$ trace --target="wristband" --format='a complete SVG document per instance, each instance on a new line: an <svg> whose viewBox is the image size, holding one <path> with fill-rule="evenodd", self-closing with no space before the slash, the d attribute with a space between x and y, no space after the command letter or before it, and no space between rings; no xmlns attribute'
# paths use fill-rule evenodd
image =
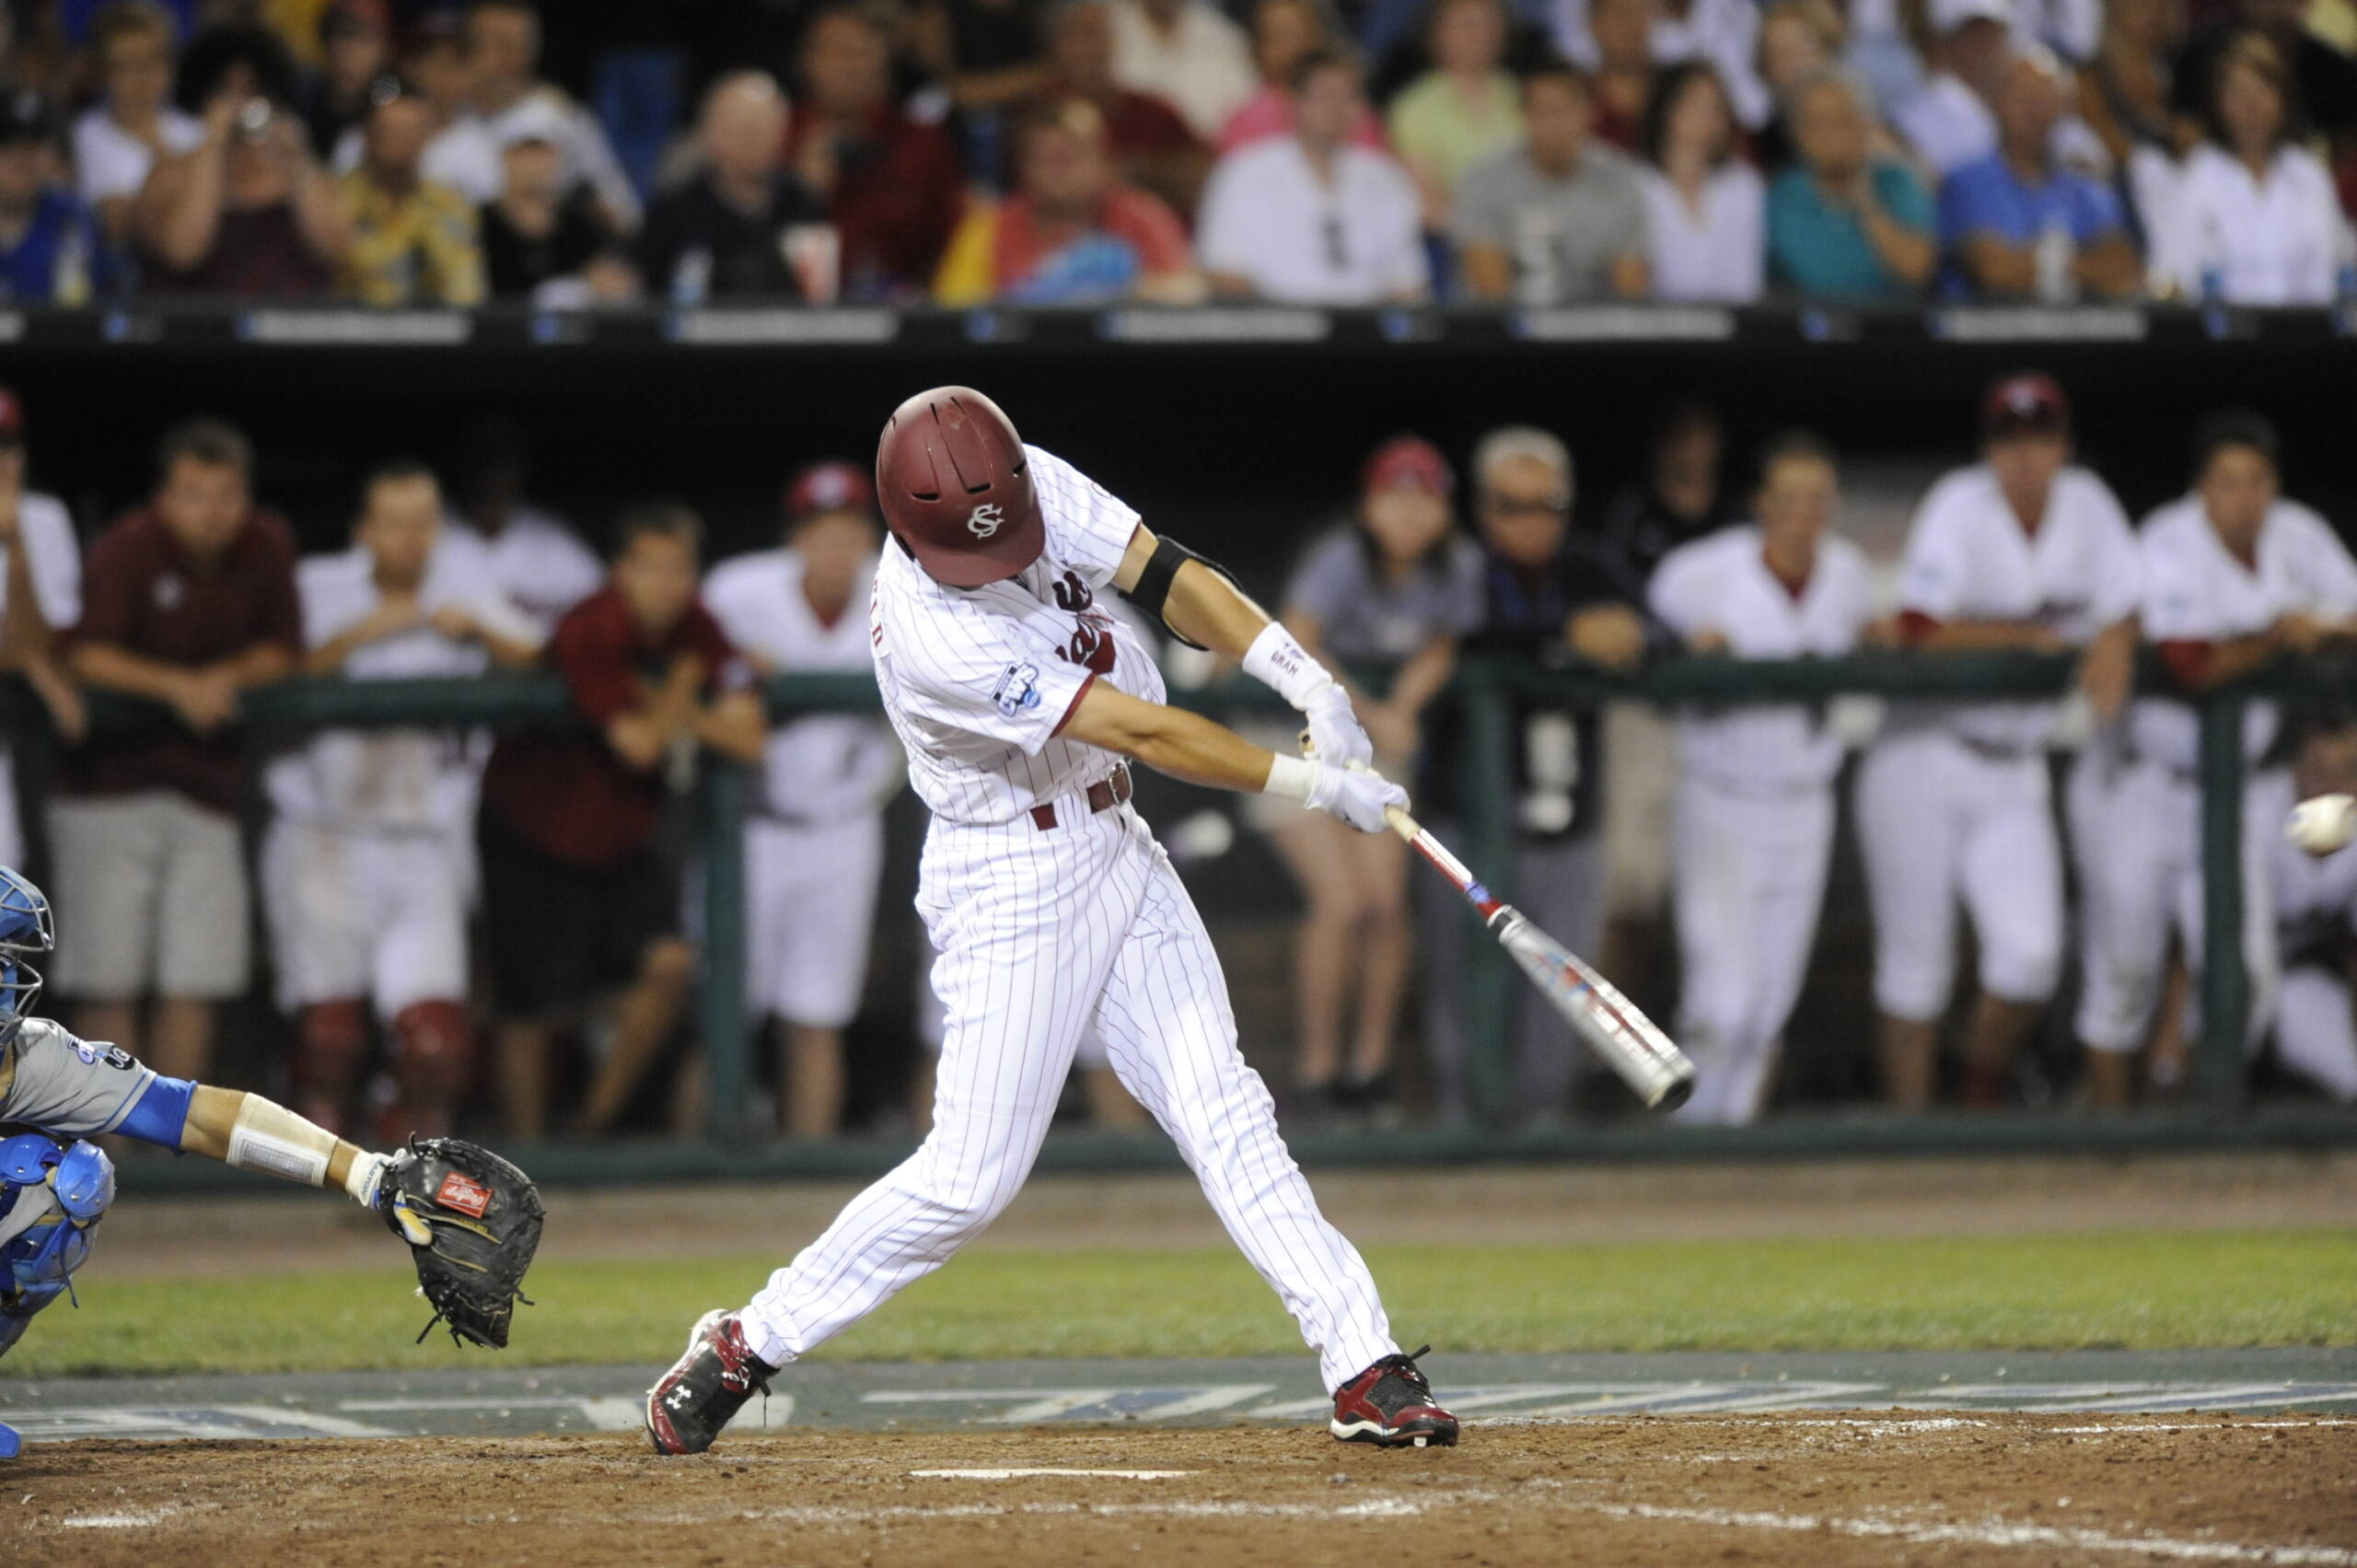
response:
<svg viewBox="0 0 2357 1568"><path fill-rule="evenodd" d="M1257 636L1242 660L1242 669L1280 693L1295 710L1303 710L1318 691L1334 683L1331 674L1306 652L1281 622L1272 620Z"/></svg>
<svg viewBox="0 0 2357 1568"><path fill-rule="evenodd" d="M1308 800L1317 778L1317 764L1309 761L1278 753L1273 755L1268 777L1261 789L1263 795L1305 801Z"/></svg>

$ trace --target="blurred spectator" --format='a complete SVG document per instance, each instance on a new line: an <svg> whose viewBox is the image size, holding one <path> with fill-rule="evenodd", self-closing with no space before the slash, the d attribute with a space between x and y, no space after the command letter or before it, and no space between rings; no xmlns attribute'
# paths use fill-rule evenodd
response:
<svg viewBox="0 0 2357 1568"><path fill-rule="evenodd" d="M954 106L965 117L993 116L1036 94L1047 77L1042 21L1044 0L925 0L910 17L914 56L927 73L946 87Z"/></svg>
<svg viewBox="0 0 2357 1568"><path fill-rule="evenodd" d="M146 264L142 287L148 293L279 299L325 294L352 241L351 227L335 183L310 155L299 122L266 97L246 96L232 86L207 102L202 143L192 151L159 164L139 196L136 228Z"/></svg>
<svg viewBox="0 0 2357 1568"><path fill-rule="evenodd" d="M170 105L176 30L172 17L153 0L116 0L100 12L91 29L91 50L98 63L101 91L99 102L78 117L73 128L73 159L83 201L98 216L110 239L120 242L131 234L133 203L157 160L194 151L205 138L205 124Z"/></svg>
<svg viewBox="0 0 2357 1568"><path fill-rule="evenodd" d="M0 301L78 306L112 292L115 282L111 253L87 211L64 183L56 180L55 131L46 103L29 89L0 94Z"/></svg>
<svg viewBox="0 0 2357 1568"><path fill-rule="evenodd" d="M2064 947L2063 871L2046 749L2058 718L2055 702L1894 703L1858 776L1856 811L1874 926L1885 1097L1899 1109L1922 1110L1933 1100L1937 1039L1954 985L1959 905L1977 941L1980 990L1965 1050L1965 1104L1989 1109L2006 1103L2013 1063L2060 981ZM1924 496L1910 528L1899 578L1899 634L1917 652L2010 649L2079 656L2076 682L2099 726L2118 721L2133 678L2139 577L2135 537L2115 495L2099 476L2073 463L2069 403L2051 378L2032 373L2001 380L1982 402L1982 461L1945 475ZM2083 773L2069 792L2074 829L2108 812L2101 782ZM2073 834L2085 873L2099 868L2091 834ZM2082 766L2101 766L2103 753L2090 749Z"/></svg>
<svg viewBox="0 0 2357 1568"><path fill-rule="evenodd" d="M1219 134L1217 151L1224 156L1258 141L1289 134L1294 128L1293 75L1301 60L1314 50L1332 49L1325 13L1314 0L1260 0L1251 13L1253 58L1260 84L1252 97L1230 115ZM1365 107L1350 130L1350 141L1373 151L1388 152L1380 122L1371 106Z"/></svg>
<svg viewBox="0 0 2357 1568"><path fill-rule="evenodd" d="M1036 305L1087 305L1133 299L1182 304L1203 297L1204 281L1193 267L1183 226L1159 199L1118 181L1101 120L1092 105L1075 100L1029 113L1018 126L1015 145L1018 189L1003 202L972 205L949 247L935 285L935 302L950 307L996 300Z"/></svg>
<svg viewBox="0 0 2357 1568"><path fill-rule="evenodd" d="M1387 119L1394 149L1419 185L1427 229L1446 233L1453 193L1468 169L1517 144L1525 134L1517 83L1502 66L1509 23L1504 0L1435 0L1429 27L1429 47L1435 64L1392 100Z"/></svg>
<svg viewBox="0 0 2357 1568"><path fill-rule="evenodd" d="M59 633L70 631L81 615L81 558L70 514L57 497L26 489L28 462L23 404L12 390L0 387L0 674L21 677L42 705L59 737L68 744L78 743L86 731L87 716L78 692L59 657ZM25 841L7 738L0 736L0 865L23 866Z"/></svg>
<svg viewBox="0 0 2357 1568"><path fill-rule="evenodd" d="M1934 37L1929 50L1930 73L1916 97L1898 107L1892 118L1937 180L1986 155L1996 143L1996 126L1991 108L2000 77L2012 52L2013 0L1929 0L1926 15Z"/></svg>
<svg viewBox="0 0 2357 1568"><path fill-rule="evenodd" d="M1731 107L1713 68L1691 61L1663 71L1642 130L1639 177L1646 201L1651 287L1655 298L1680 301L1751 302L1761 294L1765 255L1764 186L1758 173L1739 155Z"/></svg>
<svg viewBox="0 0 2357 1568"><path fill-rule="evenodd" d="M1482 559L1482 610L1479 627L1465 639L1465 652L1553 668L1577 657L1628 669L1643 651L1643 633L1618 584L1570 534L1574 477L1571 456L1558 437L1533 426L1492 430L1475 449L1473 466ZM1601 908L1603 868L1599 845L1597 720L1593 709L1516 693L1509 726L1515 899L1533 921L1580 953L1594 952ZM1466 931L1460 904L1435 880L1422 895L1424 990L1423 1028L1444 1117L1458 1119L1467 1113ZM1573 1039L1561 1016L1534 992L1515 1000L1514 1101L1525 1117L1542 1123L1561 1117L1577 1064ZM1462 810L1464 726L1457 709L1437 705L1431 757L1422 775L1418 808L1429 819L1443 819Z"/></svg>
<svg viewBox="0 0 2357 1568"><path fill-rule="evenodd" d="M1829 0L1773 0L1762 9L1758 53L1759 74L1775 109L1752 136L1751 159L1760 169L1780 169L1794 155L1786 119L1793 87L1805 77L1842 64L1847 36L1843 17Z"/></svg>
<svg viewBox="0 0 2357 1568"><path fill-rule="evenodd" d="M428 729L322 730L268 764L264 784L274 813L261 851L260 874L280 1005L297 1020L290 1073L294 1109L339 1134L354 1127L353 1095L367 1049L371 1002L397 1095L387 1137L445 1136L470 1082L474 1051L466 1011L468 877L449 842L445 801L455 789L471 794L474 780L450 734ZM441 497L432 471L410 461L381 465L364 481L353 549L303 560L296 573L307 645L302 673L355 679L466 678L535 662L540 640L527 619L439 542Z"/></svg>
<svg viewBox="0 0 2357 1568"><path fill-rule="evenodd" d="M355 129L366 117L372 84L393 68L389 17L385 0L337 0L327 8L320 20L321 66L305 79L301 92L301 111L315 157L331 160L346 132Z"/></svg>
<svg viewBox="0 0 2357 1568"><path fill-rule="evenodd" d="M1199 140L1215 144L1230 117L1252 97L1255 83L1250 42L1244 29L1208 0L1111 0L1115 76L1127 87L1162 99L1180 112Z"/></svg>
<svg viewBox="0 0 2357 1568"><path fill-rule="evenodd" d="M1112 0L1063 0L1048 23L1050 73L1034 102L1051 103L1077 99L1094 105L1105 122L1111 151L1124 180L1161 198L1184 218L1192 215L1210 166L1210 154L1174 109L1158 98L1120 86L1113 75Z"/></svg>
<svg viewBox="0 0 2357 1568"><path fill-rule="evenodd" d="M468 51L462 18L456 11L439 11L424 18L412 45L401 62L401 76L435 108L438 127L425 149L422 168L424 177L448 186L478 204L496 198L503 182L501 143L473 106L478 70ZM331 163L340 174L357 167L362 155L361 129L356 122L343 129ZM580 183L567 158L563 182L568 191Z"/></svg>
<svg viewBox="0 0 2357 1568"><path fill-rule="evenodd" d="M1599 82L1599 134L1621 128L1624 110L1632 145L1635 121L1650 92L1633 78L1641 62L1661 65L1701 60L1717 70L1743 124L1754 130L1766 122L1773 104L1755 70L1761 9L1749 0L1651 0L1643 6L1626 6L1608 17L1600 0L1557 0L1549 7L1558 46L1568 60L1596 75ZM1636 90L1625 93L1604 78L1626 74Z"/></svg>
<svg viewBox="0 0 2357 1568"><path fill-rule="evenodd" d="M1419 236L1419 204L1412 181L1390 158L1348 143L1349 129L1366 110L1357 67L1340 54L1315 50L1296 66L1295 134L1256 144L1223 158L1213 171L1200 219L1198 254L1218 294L1294 302L1349 305L1417 300L1428 294L1428 266Z"/></svg>
<svg viewBox="0 0 2357 1568"><path fill-rule="evenodd" d="M434 124L434 110L426 101L388 78L374 92L365 124L362 165L337 182L350 234L341 270L341 289L346 296L375 307L475 306L484 299L485 288L475 210L456 190L422 178L421 160Z"/></svg>
<svg viewBox="0 0 2357 1568"><path fill-rule="evenodd" d="M1768 192L1768 263L1773 281L1807 297L1869 303L1900 303L1914 298L1933 275L1938 261L1933 202L1915 174L1900 160L1873 152L1871 112L1860 87L1840 72L1827 71L1805 78L1794 87L1787 113L1800 161L1778 176Z"/></svg>
<svg viewBox="0 0 2357 1568"><path fill-rule="evenodd" d="M291 673L303 644L293 534L284 521L250 500L251 447L237 431L212 420L194 420L166 434L159 450L157 488L150 504L116 520L99 538L87 561L83 614L70 647L70 668L84 684L162 703L175 722L168 728L93 738L65 755L49 819L58 901L82 935L60 952L56 985L82 1004L75 1028L85 1038L113 1042L170 1077L203 1078L211 1063L215 1003L242 994L250 980L250 897L238 819L246 762L235 727L241 692Z"/></svg>
<svg viewBox="0 0 2357 1568"><path fill-rule="evenodd" d="M1651 33L1657 10L1657 0L1603 0L1592 10L1596 61L1588 78L1594 108L1593 134L1620 150L1633 152L1637 147L1643 112L1651 99L1657 67Z"/></svg>
<svg viewBox="0 0 2357 1568"><path fill-rule="evenodd" d="M2118 199L2108 186L2055 165L2050 132L2062 114L2068 80L2056 58L2042 50L2014 56L2001 79L1995 106L1999 131L1998 150L1951 173L1940 191L1942 240L1951 258L1953 288L1979 297L2062 303L2085 294L2114 297L2133 296L2143 285L2142 269Z"/></svg>
<svg viewBox="0 0 2357 1568"><path fill-rule="evenodd" d="M1711 535L1737 520L1737 502L1728 494L1724 480L1724 436L1718 413L1699 402L1679 401L1664 410L1649 433L1643 473L1614 494L1598 520L1596 548L1627 595L1642 598L1657 566L1672 550Z"/></svg>
<svg viewBox="0 0 2357 1568"><path fill-rule="evenodd" d="M842 293L846 299L873 300L916 296L928 287L947 241L962 215L964 186L956 151L941 130L911 120L893 100L891 90L892 36L879 14L862 6L836 4L815 16L805 36L801 57L804 97L794 108L788 144L790 158L804 184L824 201L839 238Z"/></svg>
<svg viewBox="0 0 2357 1568"><path fill-rule="evenodd" d="M557 626L549 653L579 713L597 731L514 731L500 737L484 776L479 829L493 991L501 1019L496 1046L501 1098L510 1136L536 1139L545 1127L548 1050L557 1024L618 981L625 982L610 1051L598 1066L578 1121L584 1133L610 1128L668 1040L695 970L692 952L679 935L679 879L656 844L667 796L684 783L702 747L740 761L759 761L763 745L761 709L741 662L697 596L698 519L683 506L656 504L629 510L621 520L610 585L575 609Z"/></svg>
<svg viewBox="0 0 2357 1568"><path fill-rule="evenodd" d="M2196 117L2189 112L2181 122L2172 109L2174 59L2183 25L2180 0L2106 0L2101 39L2095 57L2078 75L2077 110L2103 144L2115 167L2128 170L2139 152L2150 149L2173 158L2179 149L2182 128Z"/></svg>
<svg viewBox="0 0 2357 1568"><path fill-rule="evenodd" d="M1802 989L1826 887L1837 813L1834 786L1845 749L1817 709L1794 703L1724 709L1688 705L1678 712L1678 777L1675 808L1676 909L1681 958L1678 1038L1697 1063L1696 1092L1678 1117L1703 1124L1746 1124L1758 1119L1771 1094L1783 1028ZM1689 653L1754 660L1849 654L1873 616L1873 575L1865 554L1847 539L1828 536L1840 505L1834 454L1817 437L1794 432L1771 442L1762 456L1753 526L1730 528L1670 552L1651 582L1650 606Z"/></svg>
<svg viewBox="0 0 2357 1568"><path fill-rule="evenodd" d="M2276 46L2265 37L2248 33L2235 40L2217 59L2215 89L2203 142L2188 156L2156 243L2156 270L2185 297L2248 305L2313 305L2331 302L2353 254L2349 229L2326 168L2304 145L2292 78Z"/></svg>
<svg viewBox="0 0 2357 1568"><path fill-rule="evenodd" d="M2357 843L2317 857L2277 836L2270 836L2270 874L2282 974L2275 1024L2277 1061L2343 1104L2357 1102L2357 1008L2352 1007L2351 978L2357 978ZM2343 709L2309 714L2293 738L2288 779L2270 790L2260 815L2268 821L2282 821L2295 801L2325 794L2357 794L2357 722Z"/></svg>
<svg viewBox="0 0 2357 1568"><path fill-rule="evenodd" d="M768 732L761 796L747 830L747 969L756 1014L780 1020L780 1130L795 1137L824 1137L839 1130L844 1098L843 1030L859 1009L884 854L884 807L900 789L904 761L888 725L874 715L842 714L796 716ZM722 562L706 578L705 600L726 633L761 676L801 671L873 672L866 606L880 541L870 481L858 466L833 460L803 470L787 490L785 546Z"/></svg>
<svg viewBox="0 0 2357 1568"><path fill-rule="evenodd" d="M1559 64L1532 73L1523 84L1525 142L1469 169L1457 189L1452 223L1463 286L1471 298L1539 305L1607 297L1641 298L1648 288L1646 203L1633 165L1623 154L1590 140L1593 103L1585 79L1573 67Z"/></svg>
<svg viewBox="0 0 2357 1568"><path fill-rule="evenodd" d="M636 283L586 186L564 183L563 155L552 119L514 116L504 125L502 157L504 181L498 199L481 208L476 218L489 296L498 300L528 300L550 308L628 299ZM771 139L770 157L775 157L775 138Z"/></svg>
<svg viewBox="0 0 2357 1568"><path fill-rule="evenodd" d="M538 75L542 41L538 8L528 0L470 0L466 16L466 62L471 75L472 106L485 131L482 150L490 155L482 186L460 191L477 204L495 195L499 178L496 153L505 124L511 116L555 110L562 121L566 180L585 181L593 192L612 230L626 233L636 226L642 210L639 196L620 163L603 129L590 110Z"/></svg>
<svg viewBox="0 0 2357 1568"><path fill-rule="evenodd" d="M2257 415L2235 412L2212 417L2194 439L2193 492L2146 517L2137 538L2142 577L2142 635L2156 644L2177 686L2198 693L2269 665L2357 644L2357 563L2324 517L2280 494L2280 447L2273 427ZM2173 931L2185 964L2198 977L2206 945L2199 720L2183 703L2160 697L2139 699L2130 718L2132 756L2107 824L2115 849L2106 856L2104 960L2091 966L2078 1019L2094 1102L2100 1109L2124 1109L2132 1099L2134 1057L2151 1026ZM2241 828L2242 943L2248 989L2246 1048L2256 1043L2272 1019L2281 971L2270 862L2283 823L2281 773L2263 764L2280 719L2274 703L2259 700L2246 713L2243 739L2247 775Z"/></svg>
<svg viewBox="0 0 2357 1568"><path fill-rule="evenodd" d="M1456 663L1457 639L1475 629L1480 618L1480 552L1451 527L1452 475L1442 454L1420 437L1399 436L1379 447L1364 468L1362 500L1352 523L1318 540L1286 586L1282 619L1306 648L1337 672L1381 668L1379 692L1353 686L1358 714L1375 746L1376 770L1395 780L1412 778L1426 707L1447 683ZM1398 1013L1412 961L1404 843L1394 835L1353 833L1331 819L1297 815L1274 831L1276 845L1308 901L1296 947L1299 1021L1295 1086L1306 1109L1382 1111L1393 1109L1392 1048ZM1346 1016L1353 1013L1349 1052L1343 1050Z"/></svg>
<svg viewBox="0 0 2357 1568"><path fill-rule="evenodd" d="M543 642L564 614L604 585L606 570L598 558L558 517L525 498L529 471L528 447L523 431L510 420L490 419L477 424L468 435L459 461L455 513L446 519L444 544L455 551L477 551L492 584L533 622Z"/></svg>
<svg viewBox="0 0 2357 1568"><path fill-rule="evenodd" d="M706 93L697 132L705 167L693 179L656 198L635 246L643 285L656 296L690 306L710 299L799 299L808 293L793 262L792 249L803 230L823 227L827 219L810 192L784 164L788 105L772 78L760 71L743 71L719 77Z"/></svg>
<svg viewBox="0 0 2357 1568"><path fill-rule="evenodd" d="M2316 36L2308 27L2309 6L2303 0L2235 0L2231 20L2200 29L2188 39L2177 61L2171 86L2171 109L2190 122L2214 122L2222 61L2245 33L2257 32L2272 44L2288 79L2286 97L2299 107L2299 116L2311 129L2335 138L2357 129L2357 60Z"/></svg>
<svg viewBox="0 0 2357 1568"><path fill-rule="evenodd" d="M2022 51L2046 50L2075 67L2092 59L2097 48L2107 0L2014 0L2014 33L2016 47Z"/></svg>

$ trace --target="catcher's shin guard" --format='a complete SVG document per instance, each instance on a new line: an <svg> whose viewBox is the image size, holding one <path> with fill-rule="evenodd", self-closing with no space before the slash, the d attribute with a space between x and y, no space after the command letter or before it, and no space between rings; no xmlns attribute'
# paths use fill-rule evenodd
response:
<svg viewBox="0 0 2357 1568"><path fill-rule="evenodd" d="M394 1071L399 1095L397 1112L405 1134L429 1138L447 1136L455 1113L470 1087L474 1060L473 1041L462 1005L454 1000L420 1001L403 1009L392 1019Z"/></svg>
<svg viewBox="0 0 2357 1568"><path fill-rule="evenodd" d="M299 1116L341 1137L347 1128L354 1082L367 1048L368 1022L366 1004L358 997L308 1004L301 1008L290 1072L291 1107Z"/></svg>
<svg viewBox="0 0 2357 1568"><path fill-rule="evenodd" d="M1455 1446L1458 1432L1457 1419L1435 1403L1429 1383L1415 1363L1431 1350L1426 1346L1412 1353L1387 1355L1368 1366L1335 1392L1336 1409L1329 1427L1336 1439L1388 1446Z"/></svg>
<svg viewBox="0 0 2357 1568"><path fill-rule="evenodd" d="M656 1452L674 1455L703 1453L756 1391L768 1394L768 1379L777 1371L751 1353L736 1315L716 1308L696 1322L684 1354L649 1390L644 1411L648 1431Z"/></svg>

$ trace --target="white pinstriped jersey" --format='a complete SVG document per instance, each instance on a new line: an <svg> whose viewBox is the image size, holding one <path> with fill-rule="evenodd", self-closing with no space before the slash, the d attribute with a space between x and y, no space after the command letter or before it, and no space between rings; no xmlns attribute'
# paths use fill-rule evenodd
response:
<svg viewBox="0 0 2357 1568"><path fill-rule="evenodd" d="M1054 737L1093 679L1103 679L1131 695L1159 703L1166 695L1159 670L1135 633L1095 601L1107 592L1138 524L1139 515L1063 460L1028 445L1025 447L1046 526L1042 555L1016 577L974 589L946 587L927 575L903 548L888 548L878 567L871 608L871 648L887 712L908 753L911 784L938 819L957 823L995 826L1109 776L1119 759L1106 750Z"/></svg>
<svg viewBox="0 0 2357 1568"><path fill-rule="evenodd" d="M737 648L779 672L866 670L870 664L871 629L848 609L832 625L821 621L803 590L803 556L789 547L737 557L713 567L704 583L703 601ZM879 810L900 761L888 733L872 717L843 714L813 714L772 727L765 748L765 797L770 814L786 821L821 823ZM872 582L861 580L853 586L853 605ZM872 581L872 566L861 575Z"/></svg>

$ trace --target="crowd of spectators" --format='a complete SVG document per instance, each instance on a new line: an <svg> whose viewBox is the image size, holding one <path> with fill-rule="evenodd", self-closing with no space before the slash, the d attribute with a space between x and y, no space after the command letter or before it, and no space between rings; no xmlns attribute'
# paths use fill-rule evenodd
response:
<svg viewBox="0 0 2357 1568"><path fill-rule="evenodd" d="M127 294L422 306L772 300L1063 305L1246 299L1345 305L1421 301L2131 300L2312 305L2357 292L2357 66L2345 6L2305 0L844 0L766 8L792 25L730 29L654 15L562 85L544 75L542 19L529 0L150 0L57 6L0 4L0 297L72 305Z"/></svg>
<svg viewBox="0 0 2357 1568"><path fill-rule="evenodd" d="M774 545L709 564L697 514L673 501L624 507L603 558L530 500L519 434L486 424L442 478L412 460L381 463L355 486L350 547L309 557L252 490L253 452L235 427L197 418L165 434L149 498L80 539L64 505L27 485L25 411L0 389L0 672L21 676L59 743L41 836L69 940L54 978L80 1028L189 1076L209 1070L217 1008L267 972L288 1022L287 1094L314 1121L438 1132L479 1100L523 1138L659 1120L658 1082L682 1128L703 1104L686 1016L700 961L694 856L679 829L701 768L718 758L756 769L745 854L748 1011L776 1028L776 1123L794 1136L834 1132L844 1113L846 1028L862 1011L888 804L904 782L896 744L873 714L762 714L754 682L774 673L869 668L865 604L883 537L864 471L832 460L791 476ZM1845 534L1840 454L1802 432L1733 454L1707 407L1671 409L1636 480L1600 505L1580 505L1573 449L1537 424L1492 430L1457 463L1420 436L1392 437L1367 458L1347 515L1306 542L1276 603L1300 641L1350 678L1378 764L1446 835L1464 826L1470 734L1449 684L1460 656L1626 670L1659 656L1782 659L1882 644L1942 654L2010 648L2074 655L2082 732L2054 702L1899 702L1863 727L1802 704L1675 710L1661 772L1633 787L1615 777L1644 736L1560 694L1518 688L1504 729L1515 900L1550 932L1628 976L1607 925L1613 807L1659 808L1640 837L1668 858L1656 889L1679 944L1676 1032L1704 1073L1689 1120L1746 1122L1775 1100L1782 1036L1806 979L1839 819L1854 819L1873 922L1874 1074L1894 1107L2009 1104L2033 1034L2075 1037L2087 1102L2122 1108L2181 1086L2188 1029L2165 999L2172 960L2197 978L2205 949L2195 718L2175 703L2131 697L2140 639L2189 691L2357 641L2357 562L2317 514L2281 494L2275 433L2255 415L2213 417L2191 447L2188 491L2137 525L2073 447L2070 401L2053 380L2025 373L1995 385L1981 409L1980 454L1922 494L1903 548L1875 559ZM1410 999L1439 1115L1469 1111L1467 925L1436 879L1410 879L1403 846L1261 798L1240 807L1301 889L1284 1112L1297 1121L1393 1114ZM2357 715L2250 707L2243 900L2252 1041L2340 1100L2357 1101L2357 847L2312 860L2279 831L2293 796L2357 785ZM460 679L531 668L560 675L581 724L501 731L327 728L288 744L242 726L247 694L287 677ZM1578 1054L1560 1016L1518 988L1513 1105L1542 1121L1575 1104ZM1951 1090L1935 1069L1957 981L1960 916L1979 958ZM163 710L147 726L91 726L87 692L140 697ZM20 806L0 749L0 864L23 864ZM1107 1073L1088 1077L1099 1120L1135 1122ZM250 769L268 807L249 846ZM1854 811L1836 804L1856 750Z"/></svg>

